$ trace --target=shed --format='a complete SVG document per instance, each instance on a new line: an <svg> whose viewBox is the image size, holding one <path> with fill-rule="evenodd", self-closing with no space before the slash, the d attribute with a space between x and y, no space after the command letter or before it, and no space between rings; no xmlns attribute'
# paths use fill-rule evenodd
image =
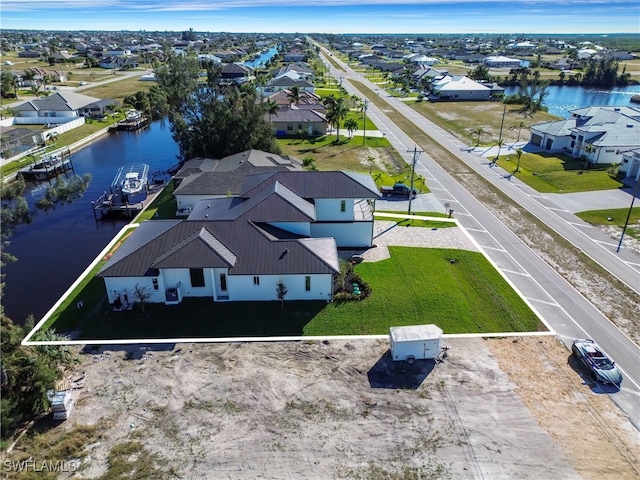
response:
<svg viewBox="0 0 640 480"><path fill-rule="evenodd" d="M397 361L406 361L410 364L419 359L433 359L439 356L441 348L443 331L437 326L433 324L397 327L390 327L390 347L392 360Z"/></svg>

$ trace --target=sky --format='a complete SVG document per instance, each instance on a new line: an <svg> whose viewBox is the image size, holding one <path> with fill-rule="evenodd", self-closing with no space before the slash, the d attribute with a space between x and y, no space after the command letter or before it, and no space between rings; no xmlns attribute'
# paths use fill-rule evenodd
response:
<svg viewBox="0 0 640 480"><path fill-rule="evenodd" d="M633 0L356 0L0 0L0 25L1 29L39 30L182 31L190 29L205 32L324 33L415 33L419 34L462 33L640 33L640 1Z"/></svg>

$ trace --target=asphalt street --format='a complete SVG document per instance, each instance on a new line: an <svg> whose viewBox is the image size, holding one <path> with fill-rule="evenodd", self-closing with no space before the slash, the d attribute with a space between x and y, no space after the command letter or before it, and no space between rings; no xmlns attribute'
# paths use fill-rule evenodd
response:
<svg viewBox="0 0 640 480"><path fill-rule="evenodd" d="M570 284L537 255L427 154L422 151L416 163L416 172L425 177L427 185L443 205L448 204L461 224L470 234L502 274L521 294L527 303L568 347L575 338L593 338L616 360L625 378L619 391L609 392L612 398L630 417L635 426L640 428L640 348L632 341ZM490 166L486 158L468 151L468 147L443 130L427 121L408 106L391 97L383 97L387 102L485 178L566 238L633 288L640 293L640 259L626 250L617 255L610 239L549 199L513 178L506 178L504 172ZM368 115L409 165L413 160L416 143L374 105L369 103ZM349 93L367 97L348 82L350 78L366 84L374 91L377 87L360 74L343 65L343 70L338 72L332 68L334 76L343 76L343 85Z"/></svg>

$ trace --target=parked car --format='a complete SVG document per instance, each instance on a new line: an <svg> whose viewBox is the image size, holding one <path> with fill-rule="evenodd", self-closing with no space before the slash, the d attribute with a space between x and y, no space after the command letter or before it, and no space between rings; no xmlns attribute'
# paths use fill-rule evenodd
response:
<svg viewBox="0 0 640 480"><path fill-rule="evenodd" d="M386 197L399 196L408 198L411 191L414 198L417 194L417 190L415 189L411 190L410 187L403 183L396 183L392 186L384 186L380 187L380 192Z"/></svg>
<svg viewBox="0 0 640 480"><path fill-rule="evenodd" d="M572 354L589 370L596 380L609 384L619 385L622 381L622 374L615 364L596 344L592 339L575 339L572 345Z"/></svg>
<svg viewBox="0 0 640 480"><path fill-rule="evenodd" d="M87 84L87 82L85 81L80 81L79 84L79 86L83 86Z"/></svg>

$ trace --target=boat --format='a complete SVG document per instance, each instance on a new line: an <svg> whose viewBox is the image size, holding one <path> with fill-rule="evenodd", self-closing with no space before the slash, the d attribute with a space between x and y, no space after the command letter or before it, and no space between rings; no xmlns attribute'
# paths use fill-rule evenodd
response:
<svg viewBox="0 0 640 480"><path fill-rule="evenodd" d="M121 166L118 171L112 183L112 187L120 191L123 196L125 195L128 197L136 195L145 192L148 182L149 165L142 163L134 163Z"/></svg>

